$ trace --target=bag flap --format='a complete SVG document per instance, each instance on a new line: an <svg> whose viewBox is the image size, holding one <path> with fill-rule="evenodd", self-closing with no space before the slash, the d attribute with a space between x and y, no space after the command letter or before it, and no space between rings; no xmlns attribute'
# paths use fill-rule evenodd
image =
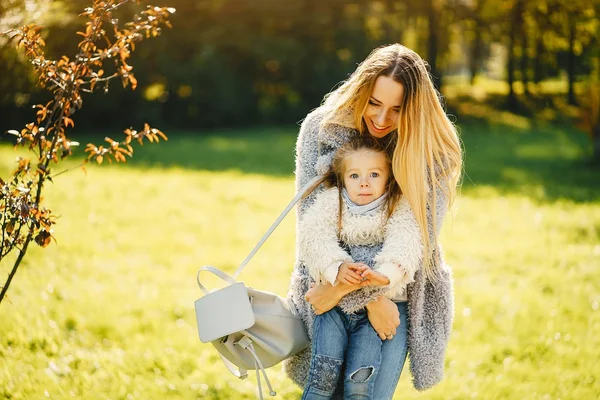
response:
<svg viewBox="0 0 600 400"><path fill-rule="evenodd" d="M217 339L239 331L247 329L255 324L255 318L246 287L243 283L237 283L206 295L195 301L195 306L199 337L203 343L207 343Z"/></svg>

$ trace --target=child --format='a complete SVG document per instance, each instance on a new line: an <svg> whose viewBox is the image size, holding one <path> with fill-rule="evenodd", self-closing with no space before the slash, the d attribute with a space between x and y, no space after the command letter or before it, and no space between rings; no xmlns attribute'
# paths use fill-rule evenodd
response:
<svg viewBox="0 0 600 400"><path fill-rule="evenodd" d="M418 255L406 253L406 249L422 249L419 230L408 204L401 196L400 190L391 173L391 162L387 152L374 138L361 137L341 147L335 154L329 173L323 180L327 189L319 193L299 224L299 257L306 264L311 276L316 282L365 286L386 286L385 295L395 301L406 301L406 285L411 282L422 258ZM346 315L338 305L326 313L316 316L313 326L312 353L308 383L304 390L303 399L331 398L334 388L341 389L342 379L345 394L359 392L369 398L373 397L374 383L380 364L382 341L370 324L365 309ZM374 259L363 259L361 248L379 246L379 251ZM309 384L316 379L327 382L332 390L324 391ZM386 243L395 243L395 246L384 246L384 238ZM389 235L395 236L394 240L387 240Z"/></svg>

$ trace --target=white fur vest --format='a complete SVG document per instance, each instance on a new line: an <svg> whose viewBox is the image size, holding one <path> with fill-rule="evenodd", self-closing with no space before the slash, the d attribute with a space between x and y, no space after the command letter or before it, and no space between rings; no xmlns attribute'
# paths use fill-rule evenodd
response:
<svg viewBox="0 0 600 400"><path fill-rule="evenodd" d="M414 280L414 274L421 264L423 248L418 224L406 199L402 198L391 217L387 220L385 207L379 207L376 212L370 215L363 215L352 213L349 206L343 199L342 226L341 232L338 232L338 221L340 198L338 187L333 187L317 194L315 201L305 212L298 224L298 239L299 261L305 264L311 276L315 281L335 284L340 262L363 262L385 275L390 281L386 297L406 300L406 286ZM383 245L372 260L354 259L356 255L364 246L369 249L378 245ZM340 245L340 241L345 244L344 248Z"/></svg>

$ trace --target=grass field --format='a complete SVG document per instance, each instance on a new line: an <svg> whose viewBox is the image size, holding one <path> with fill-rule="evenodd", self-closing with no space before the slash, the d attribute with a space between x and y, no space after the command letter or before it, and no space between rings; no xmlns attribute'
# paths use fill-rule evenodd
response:
<svg viewBox="0 0 600 400"><path fill-rule="evenodd" d="M208 263L231 271L239 264L293 195L293 149L297 127L278 129L217 132L199 135L189 132L170 132L170 142L143 147L129 165L88 167L86 175L76 170L58 177L46 193L46 203L60 218L54 232L58 242L46 249L32 248L11 287L8 300L0 305L0 399L253 399L257 390L253 377L241 382L227 372L214 349L198 340L193 303L201 294L194 279L198 267ZM406 368L394 397L400 399L600 399L600 174L587 164L586 136L573 130L536 124L516 116L494 123L478 120L462 121L461 129L466 155L466 174L461 194L445 224L442 240L448 262L454 267L456 298L454 332L447 352L446 380L428 392L414 391ZM289 217L241 275L247 284L285 295L294 260L294 216ZM280 399L298 399L301 393L278 367L268 371ZM0 176L6 177L16 154L9 145L0 146ZM0 267L3 277L11 265L6 259Z"/></svg>

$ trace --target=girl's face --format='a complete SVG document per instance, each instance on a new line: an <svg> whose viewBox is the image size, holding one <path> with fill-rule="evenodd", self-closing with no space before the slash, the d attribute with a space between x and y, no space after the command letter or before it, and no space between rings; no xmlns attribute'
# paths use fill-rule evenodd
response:
<svg viewBox="0 0 600 400"><path fill-rule="evenodd" d="M369 132L373 137L382 138L397 128L399 114L404 93L404 86L393 79L393 78L385 76L379 76L376 80L366 109L363 115L363 119Z"/></svg>
<svg viewBox="0 0 600 400"><path fill-rule="evenodd" d="M384 154L368 150L361 150L349 155L344 161L344 186L351 200L358 205L365 205L381 197L386 191L389 178L389 167Z"/></svg>

